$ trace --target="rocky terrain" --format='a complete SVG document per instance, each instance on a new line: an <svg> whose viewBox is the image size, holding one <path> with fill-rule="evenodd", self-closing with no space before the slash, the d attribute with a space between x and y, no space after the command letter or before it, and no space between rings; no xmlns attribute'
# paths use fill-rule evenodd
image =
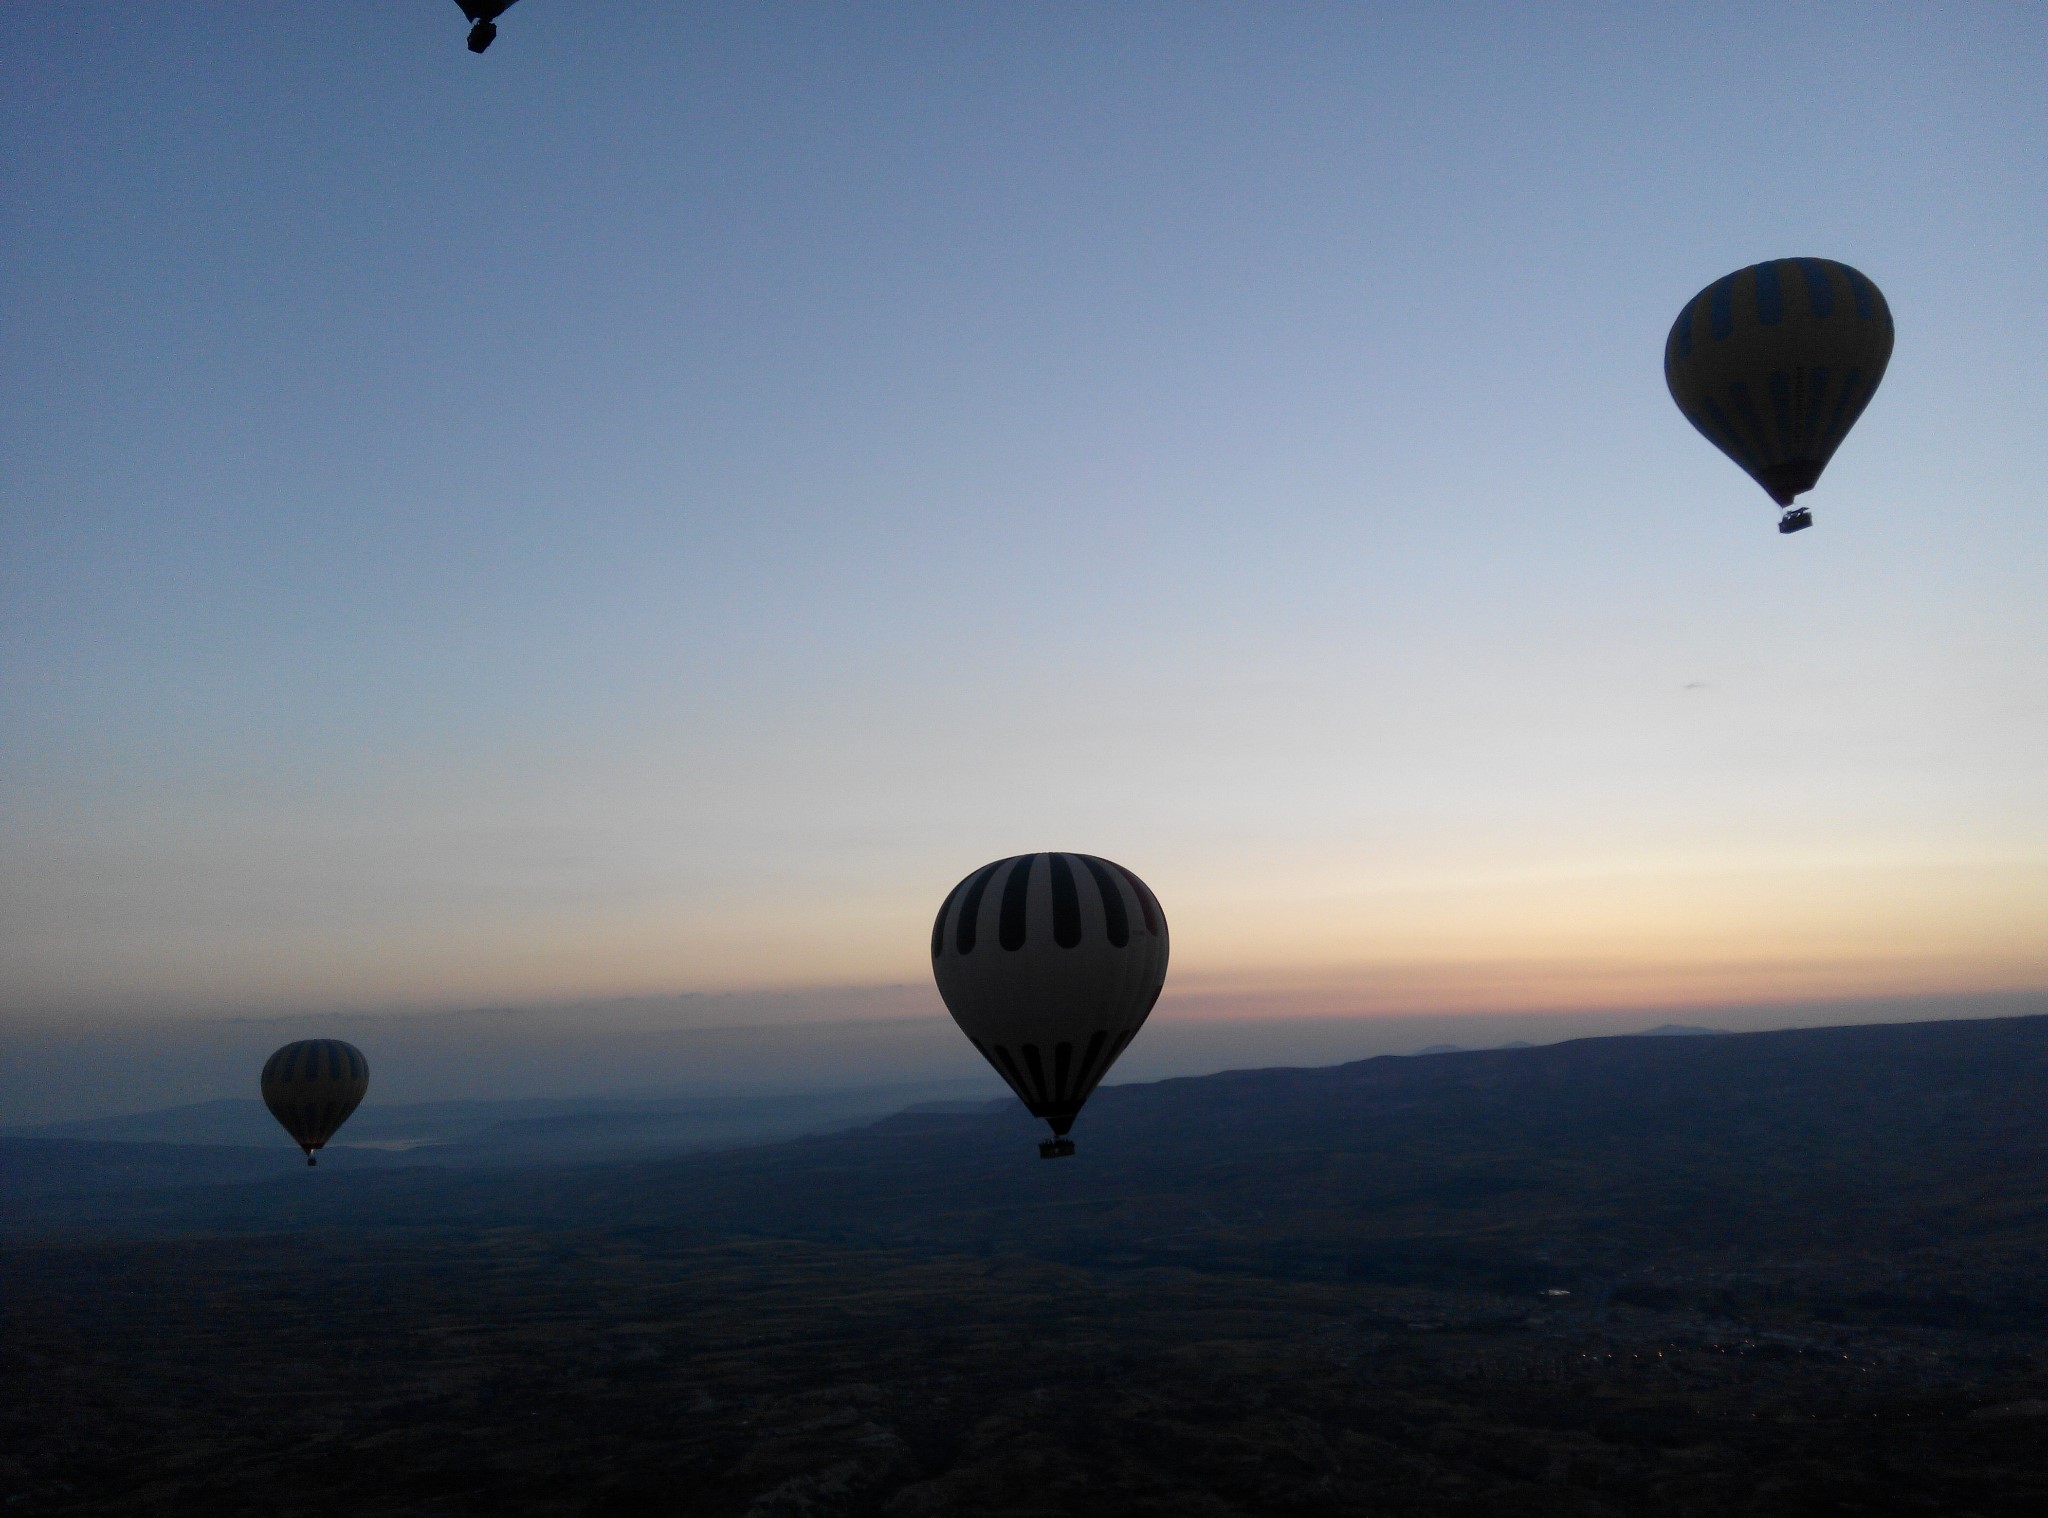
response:
<svg viewBox="0 0 2048 1518"><path fill-rule="evenodd" d="M21 1513L525 1514L2014 1514L2048 1508L2048 1018L1686 1039L1622 1039L1118 1087L1084 1117L1076 1159L1040 1163L1029 1125L1005 1112L910 1114L849 1134L658 1162L535 1171L362 1170L134 1192L91 1227L68 1209L17 1212L5 1258L0 1494Z"/></svg>

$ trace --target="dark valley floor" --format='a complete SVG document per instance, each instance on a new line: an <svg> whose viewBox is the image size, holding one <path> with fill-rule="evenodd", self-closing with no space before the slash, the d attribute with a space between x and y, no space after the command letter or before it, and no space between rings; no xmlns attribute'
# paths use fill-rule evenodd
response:
<svg viewBox="0 0 2048 1518"><path fill-rule="evenodd" d="M854 1134L684 1160L536 1172L334 1174L134 1194L91 1229L62 1198L14 1223L5 1261L0 1487L15 1513L938 1515L943 1514L2012 1514L2048 1511L2048 1124L2048 1018L1684 1040L1631 1039L1172 1082L1105 1092L1074 1161L1038 1162L1026 1127L1001 1114L910 1115Z"/></svg>

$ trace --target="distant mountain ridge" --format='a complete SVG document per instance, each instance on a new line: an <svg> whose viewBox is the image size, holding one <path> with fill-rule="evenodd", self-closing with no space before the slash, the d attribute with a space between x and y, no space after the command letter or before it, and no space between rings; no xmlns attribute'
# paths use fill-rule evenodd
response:
<svg viewBox="0 0 2048 1518"><path fill-rule="evenodd" d="M1104 1089L1077 1126L1075 1159L1039 1161L1033 1124L1019 1109L903 1112L861 1129L724 1152L554 1168L461 1172L421 1165L281 1172L272 1181L41 1202L9 1210L8 1232L540 1226L659 1231L683 1239L810 1238L872 1247L1008 1251L1083 1264L1170 1265L1288 1277L1453 1278L1571 1288L1737 1245L1757 1257L1822 1257L1853 1247L1875 1258L1967 1233L1972 1266L2033 1280L2029 1251L2048 1243L2037 1197L2048 1158L2048 1016L1697 1037L1618 1037L1428 1059L1386 1057L1335 1067L1244 1071Z"/></svg>
<svg viewBox="0 0 2048 1518"><path fill-rule="evenodd" d="M306 1483L321 1514L481 1510L630 1516L688 1510L740 1514L1448 1514L2030 1514L2048 1489L2036 1408L2047 1396L2048 1017L1718 1036L1618 1038L1310 1068L1272 1068L1106 1089L1082 1120L1076 1158L1039 1161L1037 1126L1014 1104L923 1104L862 1128L723 1152L517 1169L457 1169L358 1151L315 1171L267 1151L31 1138L0 1140L7 1301L0 1346L39 1392L10 1405L9 1425L64 1483L37 1511L156 1513L172 1493L211 1512L263 1512ZM35 1148L100 1167L159 1167L155 1189L36 1190ZM262 1166L228 1184L178 1184L192 1155Z"/></svg>

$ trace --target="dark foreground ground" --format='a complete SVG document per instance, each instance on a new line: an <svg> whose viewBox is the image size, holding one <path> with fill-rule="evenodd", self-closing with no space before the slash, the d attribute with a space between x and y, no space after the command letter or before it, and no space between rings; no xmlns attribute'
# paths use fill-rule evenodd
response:
<svg viewBox="0 0 2048 1518"><path fill-rule="evenodd" d="M0 1490L13 1513L519 1514L2034 1514L2048 1510L2048 1018L1707 1039L1621 1040L1124 1088L1089 1116L1077 1160L1040 1164L1023 1129L999 1116L905 1118L856 1135L699 1159L532 1175L325 1175L135 1198L116 1235L21 1231L5 1255Z"/></svg>

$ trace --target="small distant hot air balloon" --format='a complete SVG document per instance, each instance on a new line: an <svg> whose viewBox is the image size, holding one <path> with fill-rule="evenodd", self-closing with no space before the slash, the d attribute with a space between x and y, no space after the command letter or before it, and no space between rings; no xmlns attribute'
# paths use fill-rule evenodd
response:
<svg viewBox="0 0 2048 1518"><path fill-rule="evenodd" d="M1833 454L1864 409L1886 370L1895 332L1887 303L1873 281L1847 265L1815 257L1765 262L1729 275L1703 289L1682 309L1666 343L1665 372L1670 392L1688 421L1756 480L1785 511L1778 529L1787 534L1811 525L1811 511L1793 508L1794 497L1812 488Z"/></svg>
<svg viewBox="0 0 2048 1518"><path fill-rule="evenodd" d="M517 0L455 0L465 17L473 23L467 42L470 51L480 54L488 48L497 35L495 20L513 5Z"/></svg>
<svg viewBox="0 0 2048 1518"><path fill-rule="evenodd" d="M315 1165L314 1151L323 1147L363 1099L368 1085L368 1065L362 1053L349 1044L332 1038L297 1041L275 1052L265 1064L261 1077L262 1098L272 1114L306 1153L308 1166Z"/></svg>
<svg viewBox="0 0 2048 1518"><path fill-rule="evenodd" d="M931 946L937 988L957 1023L1033 1114L1049 1122L1055 1139L1039 1146L1042 1158L1072 1155L1075 1146L1066 1136L1085 1101L1142 1025L1163 988L1169 950L1167 922L1154 894L1135 874L1107 860L1067 852L1017 856L986 865L958 883L938 911Z"/></svg>

